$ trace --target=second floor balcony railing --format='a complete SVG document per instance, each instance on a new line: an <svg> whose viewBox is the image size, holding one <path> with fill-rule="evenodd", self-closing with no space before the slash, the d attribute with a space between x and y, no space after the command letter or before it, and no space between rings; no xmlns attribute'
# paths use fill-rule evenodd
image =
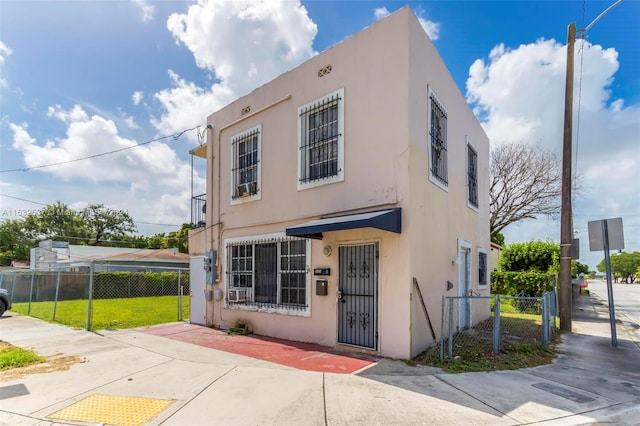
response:
<svg viewBox="0 0 640 426"><path fill-rule="evenodd" d="M192 197L191 202L191 224L193 228L206 227L206 194L202 194L197 196Z"/></svg>

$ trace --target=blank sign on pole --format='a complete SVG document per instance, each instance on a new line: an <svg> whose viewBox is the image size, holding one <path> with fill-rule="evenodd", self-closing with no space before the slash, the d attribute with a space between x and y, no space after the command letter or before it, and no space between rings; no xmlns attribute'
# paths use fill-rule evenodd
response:
<svg viewBox="0 0 640 426"><path fill-rule="evenodd" d="M604 223L606 221L608 232L608 248L611 250L624 250L624 239L622 218L613 218L611 219L597 220L588 222L589 247L591 251L604 251L603 221Z"/></svg>

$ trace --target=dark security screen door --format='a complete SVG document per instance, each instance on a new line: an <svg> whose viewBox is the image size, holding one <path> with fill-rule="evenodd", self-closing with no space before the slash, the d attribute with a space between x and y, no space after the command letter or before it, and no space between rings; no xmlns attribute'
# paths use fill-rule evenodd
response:
<svg viewBox="0 0 640 426"><path fill-rule="evenodd" d="M338 342L373 349L377 349L377 322L378 266L378 243L372 244L345 246L339 246L339 291L341 296L338 301Z"/></svg>

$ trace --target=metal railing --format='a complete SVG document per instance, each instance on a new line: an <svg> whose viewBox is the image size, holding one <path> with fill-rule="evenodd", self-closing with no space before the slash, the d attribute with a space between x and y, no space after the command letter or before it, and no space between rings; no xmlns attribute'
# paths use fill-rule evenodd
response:
<svg viewBox="0 0 640 426"><path fill-rule="evenodd" d="M471 296L443 297L440 348L440 359L450 359L470 353L477 355L499 353L508 345L529 344L549 345L556 331L556 320L557 304L554 292L546 292L540 297L512 296L493 295L489 296Z"/></svg>
<svg viewBox="0 0 640 426"><path fill-rule="evenodd" d="M192 197L191 202L191 224L193 228L206 227L206 194L203 194Z"/></svg>

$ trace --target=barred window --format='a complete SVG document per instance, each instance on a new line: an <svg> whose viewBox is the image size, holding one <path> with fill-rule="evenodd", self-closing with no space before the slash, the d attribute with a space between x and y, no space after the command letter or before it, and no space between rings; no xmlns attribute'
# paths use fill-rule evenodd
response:
<svg viewBox="0 0 640 426"><path fill-rule="evenodd" d="M478 156L476 151L469 142L467 145L467 186L468 204L476 208L478 207Z"/></svg>
<svg viewBox="0 0 640 426"><path fill-rule="evenodd" d="M299 160L298 189L343 180L343 136L342 132L343 126L343 114L344 91L341 89L331 94L316 100L304 106L299 108Z"/></svg>
<svg viewBox="0 0 640 426"><path fill-rule="evenodd" d="M260 134L261 126L257 126L232 138L232 200L238 200L244 197L254 197L258 194L260 187L260 170L259 166L260 158Z"/></svg>
<svg viewBox="0 0 640 426"><path fill-rule="evenodd" d="M487 268L488 270L487 259L487 252L483 249L479 249L478 256L478 288L486 288L488 283Z"/></svg>
<svg viewBox="0 0 640 426"><path fill-rule="evenodd" d="M281 308L289 310L306 310L308 306L308 300L309 292L307 274L308 254L307 241L303 239L285 237L266 241L240 242L227 244L228 268L228 288L227 301L237 306L243 305L252 307Z"/></svg>
<svg viewBox="0 0 640 426"><path fill-rule="evenodd" d="M448 184L447 144L447 114L446 110L436 97L434 93L429 90L429 115L430 171L430 179L440 186L446 188Z"/></svg>

